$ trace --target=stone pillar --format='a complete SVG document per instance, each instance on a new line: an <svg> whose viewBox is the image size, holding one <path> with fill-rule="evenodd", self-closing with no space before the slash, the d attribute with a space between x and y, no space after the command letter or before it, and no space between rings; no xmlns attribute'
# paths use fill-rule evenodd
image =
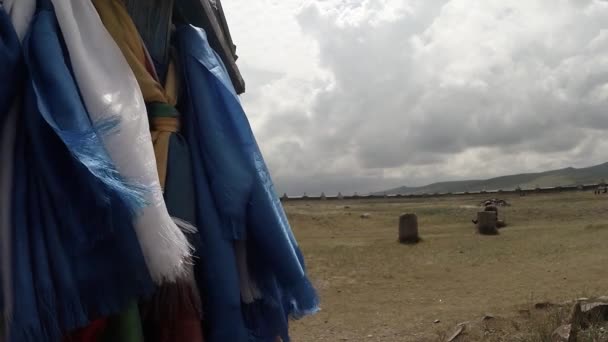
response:
<svg viewBox="0 0 608 342"><path fill-rule="evenodd" d="M420 240L418 229L418 225L417 216L414 214L402 214L399 219L399 242L406 244L414 244L419 242Z"/></svg>
<svg viewBox="0 0 608 342"><path fill-rule="evenodd" d="M493 211L481 211L477 213L477 230L479 234L486 235L498 235L497 224L497 213Z"/></svg>

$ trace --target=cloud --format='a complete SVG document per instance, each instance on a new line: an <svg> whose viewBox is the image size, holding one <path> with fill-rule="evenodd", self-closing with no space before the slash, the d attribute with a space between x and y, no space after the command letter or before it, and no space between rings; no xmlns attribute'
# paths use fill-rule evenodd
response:
<svg viewBox="0 0 608 342"><path fill-rule="evenodd" d="M243 100L280 192L367 192L404 184L413 185L440 180L485 177L557 167L588 165L607 161L601 150L606 147L608 84L608 2L596 0L450 0L360 0L286 1L235 2L227 15L239 50L241 67L250 87ZM230 15L242 12L237 23ZM264 22L255 16L270 18Z"/></svg>

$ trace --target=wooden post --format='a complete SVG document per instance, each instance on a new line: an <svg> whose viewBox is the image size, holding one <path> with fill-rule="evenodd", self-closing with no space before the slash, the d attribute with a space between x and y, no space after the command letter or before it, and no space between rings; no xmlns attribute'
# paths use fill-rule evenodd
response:
<svg viewBox="0 0 608 342"><path fill-rule="evenodd" d="M399 223L399 242L405 244L414 244L419 242L420 240L418 233L418 225L417 216L414 214L404 214L400 216Z"/></svg>
<svg viewBox="0 0 608 342"><path fill-rule="evenodd" d="M486 235L498 235L497 224L497 213L493 211L481 211L477 213L477 230L479 234Z"/></svg>

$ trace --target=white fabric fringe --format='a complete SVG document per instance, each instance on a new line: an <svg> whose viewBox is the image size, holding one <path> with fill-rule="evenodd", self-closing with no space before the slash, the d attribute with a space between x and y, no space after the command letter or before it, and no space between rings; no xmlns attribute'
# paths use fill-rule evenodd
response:
<svg viewBox="0 0 608 342"><path fill-rule="evenodd" d="M146 195L148 204L138 217L135 226L138 238L151 275L157 284L166 281L172 282L186 273L192 249L186 237L169 215L161 192L144 100L136 79L122 53L105 28L91 1L75 0L52 0L59 23L71 60L74 74L86 106L93 123L106 121L111 118L120 118L120 123L117 131L102 137L105 147L121 175L131 182L141 185L150 191Z"/></svg>
<svg viewBox="0 0 608 342"><path fill-rule="evenodd" d="M172 217L172 219L175 223L181 230L182 232L192 234L197 232L197 230L195 226L188 222L183 220L176 217Z"/></svg>

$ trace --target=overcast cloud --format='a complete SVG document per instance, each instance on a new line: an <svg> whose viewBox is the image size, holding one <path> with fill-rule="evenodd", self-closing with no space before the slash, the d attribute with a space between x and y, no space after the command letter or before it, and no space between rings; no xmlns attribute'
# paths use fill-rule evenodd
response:
<svg viewBox="0 0 608 342"><path fill-rule="evenodd" d="M570 166L581 167L608 161L608 115L608 1L587 0L227 0L223 3L240 58L238 62L247 83L247 91L242 100L279 191L292 194L378 191L402 185L416 185L443 180L481 178Z"/></svg>

